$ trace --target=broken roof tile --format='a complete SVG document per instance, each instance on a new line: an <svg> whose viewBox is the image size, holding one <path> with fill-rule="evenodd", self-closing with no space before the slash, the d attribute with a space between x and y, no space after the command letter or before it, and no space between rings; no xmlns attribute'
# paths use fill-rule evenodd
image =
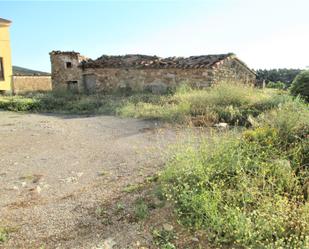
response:
<svg viewBox="0 0 309 249"><path fill-rule="evenodd" d="M208 68L212 67L216 63L221 61L224 59L234 56L231 52L227 54L209 55L194 56L186 57L171 57L163 58L155 56L143 55L137 54L133 54L121 56L112 56L104 55L95 60L90 59L81 63L84 68L146 68Z"/></svg>

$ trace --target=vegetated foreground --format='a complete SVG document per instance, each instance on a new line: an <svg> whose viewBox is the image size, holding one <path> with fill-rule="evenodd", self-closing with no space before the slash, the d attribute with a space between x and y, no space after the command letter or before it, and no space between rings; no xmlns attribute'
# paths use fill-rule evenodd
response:
<svg viewBox="0 0 309 249"><path fill-rule="evenodd" d="M3 97L0 101L0 106L5 109L21 111L58 111L62 108L65 112L90 113L106 113L129 117L164 121L189 126L192 132L194 126L211 126L216 123L223 122L243 127L241 134L238 129L209 136L201 133L175 147L168 160L162 159L162 163L166 162L167 167L159 176L157 185L151 187L149 192L142 186L128 185L125 191L131 194L121 199L121 203L111 205L116 211L112 214L104 209L98 211L105 221L112 216L112 220L139 220L138 224L147 232L154 248L204 248L213 246L217 247L262 248L309 248L309 169L309 112L308 105L300 99L290 96L287 91L260 90L238 85L222 84L206 90L193 90L184 85L173 93L162 96L147 94L134 94L130 96L93 96L53 94L36 95L31 97ZM163 223L167 213L171 214L173 209L178 216L166 220L177 227L176 231L170 224L161 225L158 215L163 217ZM111 188L106 189L107 184L98 184L106 191L106 195L99 191L95 198L107 201L104 197L108 196ZM100 135L91 132L89 146L94 150L101 145L93 147ZM89 139L89 132L93 129L77 130L75 134ZM127 218L119 217L119 213L123 213L126 208L131 209L134 215L126 214ZM70 153L80 153L80 149L63 145L64 150L69 148ZM146 166L150 173L156 173L160 168L150 165ZM164 144L168 139L164 130L164 135L157 140ZM93 175L92 161L88 159L89 170ZM106 127L102 125L95 131L100 133ZM120 151L114 152L115 160L119 159ZM68 129L63 135L69 134L76 131ZM138 180L136 172L132 172L131 176ZM160 229L153 225L154 220L159 224ZM142 245L138 243L132 246L138 249ZM84 123L91 127L88 117ZM75 173L74 180L79 178L80 173ZM130 233L133 239L138 233ZM125 127L129 121L123 120ZM57 150L55 155L63 155ZM131 223L126 232L132 229ZM81 240L68 240L73 243ZM176 220L182 224L179 228ZM83 144L79 137L79 144ZM118 234L123 234L119 229Z"/></svg>
<svg viewBox="0 0 309 249"><path fill-rule="evenodd" d="M297 98L282 104L278 107L262 114L251 121L254 127L242 133L240 137L231 135L211 141L202 142L198 148L189 144L180 148L168 162L168 167L162 176L162 182L167 198L174 203L181 222L192 229L205 231L210 241L220 246L254 248L309 248L309 107Z"/></svg>

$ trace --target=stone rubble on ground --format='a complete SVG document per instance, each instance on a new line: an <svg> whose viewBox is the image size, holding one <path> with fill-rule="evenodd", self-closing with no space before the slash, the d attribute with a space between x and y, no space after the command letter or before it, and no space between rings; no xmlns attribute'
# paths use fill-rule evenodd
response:
<svg viewBox="0 0 309 249"><path fill-rule="evenodd" d="M170 224L167 223L163 224L163 228L164 230L169 232L173 231L174 227Z"/></svg>
<svg viewBox="0 0 309 249"><path fill-rule="evenodd" d="M222 129L226 129L230 126L226 123L220 123L213 125L217 128Z"/></svg>

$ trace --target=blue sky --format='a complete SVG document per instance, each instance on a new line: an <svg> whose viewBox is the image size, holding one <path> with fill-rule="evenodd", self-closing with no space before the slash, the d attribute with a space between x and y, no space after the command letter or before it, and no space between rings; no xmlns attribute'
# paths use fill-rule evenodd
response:
<svg viewBox="0 0 309 249"><path fill-rule="evenodd" d="M49 52L53 50L73 50L92 58L96 58L104 54L114 55L138 53L162 56L184 56L232 52L253 68L305 68L309 66L309 0L303 0L196 0L127 1L69 1L65 2L59 1L50 2L37 1L33 2L23 1L0 1L0 17L12 20L11 33L11 41L13 60L12 64L38 70L50 71Z"/></svg>

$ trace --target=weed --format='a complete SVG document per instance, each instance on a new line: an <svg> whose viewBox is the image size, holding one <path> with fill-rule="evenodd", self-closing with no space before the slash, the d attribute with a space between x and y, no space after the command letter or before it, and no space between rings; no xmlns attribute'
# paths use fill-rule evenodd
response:
<svg viewBox="0 0 309 249"><path fill-rule="evenodd" d="M98 176L102 177L103 176L108 175L108 171L103 170L103 171L98 172Z"/></svg>
<svg viewBox="0 0 309 249"><path fill-rule="evenodd" d="M149 213L149 208L147 202L145 202L145 200L141 198L137 199L134 205L134 213L135 217L139 220L143 220L148 217Z"/></svg>
<svg viewBox="0 0 309 249"><path fill-rule="evenodd" d="M116 213L119 213L125 210L125 208L124 204L120 203L117 203L116 208Z"/></svg>
<svg viewBox="0 0 309 249"><path fill-rule="evenodd" d="M8 238L8 230L2 227L0 227L0 243L5 242Z"/></svg>
<svg viewBox="0 0 309 249"><path fill-rule="evenodd" d="M101 220L102 224L107 225L112 224L112 221L111 221L109 213L107 211L106 207L98 207L97 209L96 207L95 213Z"/></svg>
<svg viewBox="0 0 309 249"><path fill-rule="evenodd" d="M199 146L187 144L173 155L161 179L166 197L174 203L181 222L192 229L201 229L207 232L209 239L213 242L221 245L225 244L233 247L258 248L307 248L309 244L309 204L303 189L309 176L308 166L309 158L309 110L307 105L296 98L285 102L256 118L256 125L250 130L243 132L240 137L225 135L200 142Z"/></svg>
<svg viewBox="0 0 309 249"><path fill-rule="evenodd" d="M103 207L98 207L95 211L96 215L101 216L99 217L103 217L107 215L107 210Z"/></svg>
<svg viewBox="0 0 309 249"><path fill-rule="evenodd" d="M152 233L155 245L159 246L162 249L176 249L175 245L172 243L176 238L176 236L174 232L172 231L168 231L163 229L159 230L158 229L154 229Z"/></svg>
<svg viewBox="0 0 309 249"><path fill-rule="evenodd" d="M123 192L127 193L131 193L137 191L141 189L143 185L141 184L130 184L124 188L123 191Z"/></svg>

